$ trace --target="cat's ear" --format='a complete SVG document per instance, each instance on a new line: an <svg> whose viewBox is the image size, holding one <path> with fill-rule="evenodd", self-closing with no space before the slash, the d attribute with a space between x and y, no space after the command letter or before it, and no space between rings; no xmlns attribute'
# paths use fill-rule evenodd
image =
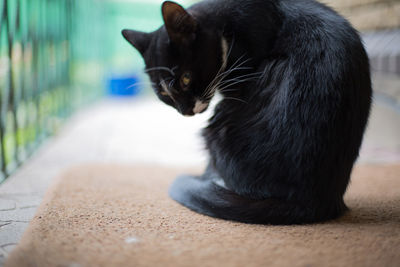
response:
<svg viewBox="0 0 400 267"><path fill-rule="evenodd" d="M162 13L164 21L170 40L175 43L180 44L189 44L194 40L196 36L197 22L194 17L187 12L183 7L178 4L174 2L169 1L165 1L162 5Z"/></svg>
<svg viewBox="0 0 400 267"><path fill-rule="evenodd" d="M150 43L151 39L151 34L143 32L132 30L124 29L123 31L122 29L122 34L127 41L131 44L142 54L144 54L148 47Z"/></svg>

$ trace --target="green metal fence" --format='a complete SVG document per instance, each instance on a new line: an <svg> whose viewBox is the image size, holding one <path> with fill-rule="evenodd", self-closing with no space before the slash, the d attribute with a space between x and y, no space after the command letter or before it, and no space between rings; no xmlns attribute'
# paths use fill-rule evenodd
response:
<svg viewBox="0 0 400 267"><path fill-rule="evenodd" d="M1 181L17 168L37 147L46 137L54 133L60 127L60 122L70 114L76 108L86 102L102 94L101 82L104 55L102 46L97 45L102 42L104 37L95 23L102 21L104 10L101 1L91 0L82 1L72 0L0 0L0 180Z"/></svg>

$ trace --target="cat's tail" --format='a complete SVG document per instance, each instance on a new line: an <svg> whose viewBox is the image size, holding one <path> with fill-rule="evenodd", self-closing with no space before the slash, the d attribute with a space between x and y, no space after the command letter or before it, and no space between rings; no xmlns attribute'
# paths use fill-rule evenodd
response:
<svg viewBox="0 0 400 267"><path fill-rule="evenodd" d="M343 201L334 208L328 208L322 212L311 206L293 202L289 202L279 199L252 200L241 196L217 184L211 179L208 180L190 176L179 176L170 187L169 194L171 198L190 209L199 213L218 218L246 223L283 225L311 223L332 219L338 217L347 209Z"/></svg>

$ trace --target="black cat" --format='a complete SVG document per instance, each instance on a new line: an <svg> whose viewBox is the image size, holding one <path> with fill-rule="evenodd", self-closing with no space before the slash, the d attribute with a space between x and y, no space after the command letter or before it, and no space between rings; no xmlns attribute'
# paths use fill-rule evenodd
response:
<svg viewBox="0 0 400 267"><path fill-rule="evenodd" d="M124 29L123 35L142 55L156 93L163 102L174 107L185 116L203 112L216 92L222 93L222 98L203 133L210 156L209 166L201 177L185 176L177 178L170 189L170 196L183 205L197 212L215 217L242 222L268 224L296 224L316 222L336 218L346 210L343 198L353 166L358 154L367 122L371 103L371 84L368 58L357 33L346 20L324 5L312 0L210 0L195 4L186 10L179 5L168 1L162 4L162 13L165 25L151 34Z"/></svg>

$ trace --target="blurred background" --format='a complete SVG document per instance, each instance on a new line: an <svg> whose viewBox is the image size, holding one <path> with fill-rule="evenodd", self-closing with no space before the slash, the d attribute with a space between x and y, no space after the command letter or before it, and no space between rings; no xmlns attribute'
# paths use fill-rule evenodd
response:
<svg viewBox="0 0 400 267"><path fill-rule="evenodd" d="M142 83L147 78L142 74L143 64L140 56L121 36L121 29L130 27L146 31L156 30L161 24L160 1L90 0L0 0L0 87L1 91L0 132L0 156L1 174L0 181L15 170L38 146L45 138L57 131L64 120L78 108L110 95L130 97L149 93ZM191 1L182 1L187 5Z"/></svg>
<svg viewBox="0 0 400 267"><path fill-rule="evenodd" d="M212 109L203 114L190 118L184 118L171 108L159 102L146 84L147 78L143 72L143 62L139 54L121 36L121 29L128 28L145 31L153 31L162 25L160 6L163 1L148 0L0 0L0 181L4 181L0 187L0 261L13 246L29 220L50 182L59 172L72 165L88 162L164 164L170 166L204 165L207 160L198 131L205 123ZM374 102L372 114L361 153L360 162L400 162L400 0L326 0L325 2L349 19L361 33L371 60L374 84ZM196 1L180 0L181 5L188 6ZM18 209L24 205L17 203L25 203L31 208ZM3 228L1 222L8 222Z"/></svg>
<svg viewBox="0 0 400 267"><path fill-rule="evenodd" d="M147 78L143 73L143 62L139 54L121 37L120 30L124 28L132 28L144 31L152 31L158 28L162 23L160 8L162 1L148 0L0 0L0 87L1 91L0 130L0 181L8 176L49 136L57 132L62 122L79 108L111 96L118 96L122 98L136 98L146 95L155 99L146 85ZM358 30L362 31L374 72L390 75L376 80L375 90L380 92L380 97L398 106L399 89L396 80L400 74L400 1L378 0L326 0L327 4L333 7L348 18ZM182 5L187 6L196 1L182 0ZM160 121L153 121L155 129Z"/></svg>

